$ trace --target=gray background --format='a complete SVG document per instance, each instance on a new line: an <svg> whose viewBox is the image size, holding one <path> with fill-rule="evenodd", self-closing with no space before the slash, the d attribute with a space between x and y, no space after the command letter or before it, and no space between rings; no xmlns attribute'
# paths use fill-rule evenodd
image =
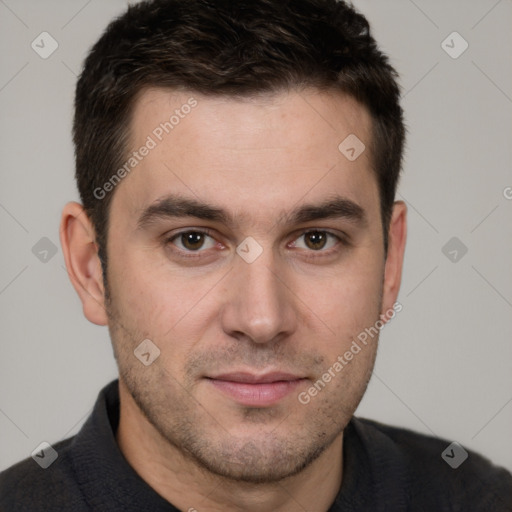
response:
<svg viewBox="0 0 512 512"><path fill-rule="evenodd" d="M376 37L400 73L409 135L404 172L398 196L409 205L409 234L402 288L399 298L404 310L383 330L375 374L357 414L445 438L476 450L512 470L510 434L512 427L512 290L511 251L512 187L511 161L512 85L512 2L508 0L429 0L363 0L355 3L369 18ZM123 10L127 1L0 0L1 71L0 76L0 151L1 167L0 200L1 245L0 298L2 339L0 361L0 469L28 456L43 440L53 443L77 432L91 408L101 387L117 375L107 329L92 325L82 316L81 305L66 275L58 238L59 213L66 202L77 198L73 177L73 150L70 136L74 85L85 54L111 18ZM48 59L42 59L30 46L42 31L50 33L60 46ZM458 58L451 58L441 44L455 30L470 44ZM448 38L444 46L452 53L461 51L461 39ZM59 249L53 257L46 241L38 242L45 236ZM453 237L459 238L458 246L441 249ZM468 249L462 256L461 243Z"/></svg>

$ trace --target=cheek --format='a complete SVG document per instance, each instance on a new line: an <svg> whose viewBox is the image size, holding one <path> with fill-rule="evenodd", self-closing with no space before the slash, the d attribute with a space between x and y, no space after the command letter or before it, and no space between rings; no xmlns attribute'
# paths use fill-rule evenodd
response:
<svg viewBox="0 0 512 512"><path fill-rule="evenodd" d="M374 324L379 317L383 277L383 264L379 265L374 257L366 257L362 254L353 258L337 271L323 276L321 280L312 276L301 280L299 296L304 297L306 302L316 317L328 326L332 336L328 337L330 341L326 341L334 350L342 347L361 331Z"/></svg>
<svg viewBox="0 0 512 512"><path fill-rule="evenodd" d="M144 258L144 251L136 258L126 258L109 275L113 299L117 311L129 331L142 339L149 338L160 348L163 361L168 357L174 361L180 360L194 345L215 314L212 308L211 299L216 294L208 294L219 278L216 274L190 276L172 269L166 264L148 263Z"/></svg>

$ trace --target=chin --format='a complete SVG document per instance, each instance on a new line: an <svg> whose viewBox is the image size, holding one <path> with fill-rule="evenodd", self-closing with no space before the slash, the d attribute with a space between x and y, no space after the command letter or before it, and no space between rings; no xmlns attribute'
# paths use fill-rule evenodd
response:
<svg viewBox="0 0 512 512"><path fill-rule="evenodd" d="M251 484L266 484L275 483L298 474L318 458L328 445L305 446L301 443L280 440L268 433L265 439L259 440L252 438L248 440L243 440L239 438L234 442L228 439L215 445L211 441L207 443L197 443L187 447L187 454L203 469L229 480Z"/></svg>

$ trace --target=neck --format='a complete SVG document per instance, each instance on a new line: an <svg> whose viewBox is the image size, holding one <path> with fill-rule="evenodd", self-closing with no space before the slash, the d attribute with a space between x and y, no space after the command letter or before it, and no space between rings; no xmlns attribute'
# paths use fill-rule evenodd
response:
<svg viewBox="0 0 512 512"><path fill-rule="evenodd" d="M120 419L116 437L120 449L127 461L143 480L157 493L180 510L208 512L262 512L270 510L274 512L294 512L298 510L307 510L311 512L326 512L335 499L341 485L342 473L342 434L314 461L298 474L275 483L256 484L234 481L209 472L164 439L142 413L120 380Z"/></svg>

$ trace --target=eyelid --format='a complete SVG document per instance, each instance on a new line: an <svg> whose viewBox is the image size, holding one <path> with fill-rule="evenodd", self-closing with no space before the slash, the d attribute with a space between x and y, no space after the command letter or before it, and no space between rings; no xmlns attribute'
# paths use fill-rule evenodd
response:
<svg viewBox="0 0 512 512"><path fill-rule="evenodd" d="M307 250L302 248L298 248L314 255L327 255L331 253L336 251L339 245L349 245L348 237L333 232L328 229L320 228L307 228L300 231L294 238L292 242L293 243L301 237L306 235L310 233L324 233L336 239L337 243L332 247L328 249L324 250L321 249L316 251L311 249L312 250Z"/></svg>
<svg viewBox="0 0 512 512"><path fill-rule="evenodd" d="M212 229L203 227L200 228L188 227L180 230L171 234L167 233L163 236L167 241L176 238L181 235L187 233L191 232L204 234L209 236L212 237L214 232Z"/></svg>
<svg viewBox="0 0 512 512"><path fill-rule="evenodd" d="M326 250L310 250L299 248L299 250L309 253L307 257L319 257L329 255L337 251L340 244L346 246L350 245L348 237L344 234L337 234L326 228L315 228L308 227L297 231L291 243L294 243L297 239L310 233L320 232L334 237L337 241L336 245ZM164 243L167 244L171 243L174 246L173 251L184 257L198 257L201 253L206 252L210 249L198 249L197 251L185 250L176 247L173 241L183 234L191 232L204 234L222 245L215 236L215 231L209 228L203 227L200 228L188 227L180 230L170 235L164 235Z"/></svg>
<svg viewBox="0 0 512 512"><path fill-rule="evenodd" d="M188 255L185 257L194 257L194 255L199 255L200 253L208 251L211 248L205 249L201 248L195 251L181 249L174 244L174 240L184 234L193 232L194 233L199 233L207 236L213 239L215 242L220 243L214 236L214 231L208 228L192 228L188 227L172 234L167 234L163 236L164 245L172 244L174 247L172 250L182 255Z"/></svg>

